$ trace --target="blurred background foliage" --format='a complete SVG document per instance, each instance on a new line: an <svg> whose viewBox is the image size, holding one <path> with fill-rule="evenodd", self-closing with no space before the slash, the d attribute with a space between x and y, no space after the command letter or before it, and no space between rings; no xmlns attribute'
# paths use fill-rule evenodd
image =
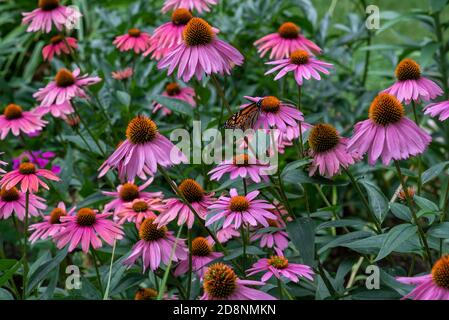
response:
<svg viewBox="0 0 449 320"><path fill-rule="evenodd" d="M238 48L245 57L244 65L235 69L231 77L221 78L234 111L244 102L243 96L279 95L285 101L297 102L297 89L293 81L273 81L272 77L263 75L268 70L252 43L266 34L275 32L282 22L291 21L300 26L304 34L325 50L321 59L335 64L335 70L322 81L306 82L303 89L303 106L307 123L329 122L345 136L350 136L354 122L366 118L369 105L375 95L393 83L395 66L402 58L411 57L421 64L424 74L438 82L448 96L448 47L449 7L446 0L371 1L359 0L221 0L205 18L220 30L219 36ZM99 146L89 139L87 146L67 124L52 119L40 137L23 141L10 137L0 143L0 150L7 153L2 158L8 161L25 149L55 151L59 157L53 162L62 166L62 183L52 185L54 191L44 194L51 208L61 200L81 206L101 206L106 201L99 190L112 189L117 183L112 175L97 181L97 168L123 138L127 123L132 116L142 112L150 114L152 102L162 91L167 80L166 72L157 70L156 62L128 53L121 53L111 44L114 38L135 26L150 33L171 17L160 13L163 0L105 0L99 1L77 0L62 2L78 6L83 14L81 28L72 34L80 41L76 62L67 56L48 63L43 61L41 51L52 35L26 32L26 27L21 24L21 13L33 10L38 1L22 0L0 1L0 110L12 101L28 109L37 105L31 95L52 79L59 68L80 66L83 73L100 76L104 81L90 90L95 98L92 102L76 102L82 118L81 132L88 136L88 129L99 141ZM315 190L311 182L320 183L331 204L325 204L316 192L311 192L311 204L314 231L308 242L303 239L293 239L300 252L316 246L320 259L329 271L336 292L348 292L343 283L350 278L355 283L347 297L355 299L370 298L396 298L405 292L404 287L393 280L392 275L407 274L409 267L413 262L415 273L425 270L420 254L417 234L399 240L394 247L386 239L388 233L377 235L365 228L367 218L362 205L344 177L333 180L307 178L292 147L281 159L282 176L288 191L288 196L298 216L305 213L303 188ZM422 124L433 134L434 142L424 158L426 184L419 207L426 221L432 248L447 253L447 244L442 240L449 237L446 222L439 220L444 202L449 137L448 127L425 117ZM380 165L371 168L362 161L352 169L366 190L371 205L387 227L410 222L410 214L394 197L399 183L393 171ZM201 119L204 127L214 127L220 124L221 103L211 85L206 81L192 83L201 99L201 108L193 112L178 105L173 116L155 118L161 131L168 136L174 128L191 128L191 119ZM379 259L382 266L382 290L374 292L364 289L364 273L356 277L357 271L373 261L380 253L389 255L387 260ZM118 261L115 265L114 286L110 295L129 299L133 294L125 290L143 281L139 272L126 273ZM232 184L227 180L221 185L208 183L205 173L210 169L200 165L176 166L171 172L175 178L190 176L202 181L208 189L221 191ZM129 89L111 78L111 72L135 65L137 73ZM378 5L381 15L380 30L369 30L365 27L366 7L370 4ZM314 295L318 298L326 298L330 293L319 279L316 288L301 289L295 285L289 288L297 297ZM1 239L5 252L14 252L12 244L18 236L3 222L0 226ZM95 287L86 280L82 293L72 293L84 298L99 298ZM36 245L36 256L48 256L52 247L45 243ZM416 180L413 164L403 162L404 172L412 182ZM322 225L333 213L344 218L339 225ZM170 194L168 186L157 180L150 188ZM52 284L51 275L61 271L52 268L52 272L35 281ZM271 185L251 186L266 191L272 198ZM123 242L117 250L124 255L130 243ZM108 261L110 249L104 248L101 252L104 261ZM68 295L53 288L60 298ZM347 234L341 228L350 228ZM44 290L45 297L52 296Z"/></svg>

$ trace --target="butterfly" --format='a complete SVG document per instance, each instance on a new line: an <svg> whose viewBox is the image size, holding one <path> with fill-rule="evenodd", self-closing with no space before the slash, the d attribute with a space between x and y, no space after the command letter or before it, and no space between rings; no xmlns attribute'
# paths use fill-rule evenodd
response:
<svg viewBox="0 0 449 320"><path fill-rule="evenodd" d="M260 99L259 101L251 103L248 106L232 115L225 123L223 127L226 129L240 129L243 131L253 128L255 124L259 117L261 108L262 100L264 99Z"/></svg>

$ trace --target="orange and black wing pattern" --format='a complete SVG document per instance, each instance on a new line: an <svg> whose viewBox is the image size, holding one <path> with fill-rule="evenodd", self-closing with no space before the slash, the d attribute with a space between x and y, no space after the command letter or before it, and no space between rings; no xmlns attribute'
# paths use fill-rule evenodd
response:
<svg viewBox="0 0 449 320"><path fill-rule="evenodd" d="M261 99L260 101L252 103L243 109L234 114L225 122L224 127L226 129L240 129L243 131L253 128L259 116L260 112Z"/></svg>

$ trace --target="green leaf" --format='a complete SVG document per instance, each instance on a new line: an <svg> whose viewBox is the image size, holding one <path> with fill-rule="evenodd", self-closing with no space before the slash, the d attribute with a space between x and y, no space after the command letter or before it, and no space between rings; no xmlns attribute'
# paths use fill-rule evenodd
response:
<svg viewBox="0 0 449 320"><path fill-rule="evenodd" d="M439 208L436 204L429 200L425 198L415 195L413 199L418 206L422 209L426 211L434 212L438 212L440 211Z"/></svg>
<svg viewBox="0 0 449 320"><path fill-rule="evenodd" d="M430 181L437 177L446 169L449 164L449 160L445 162L439 163L431 167L425 171L423 173L421 179L422 177L422 184L425 184Z"/></svg>
<svg viewBox="0 0 449 320"><path fill-rule="evenodd" d="M341 246L346 247L358 252L367 254L371 254L378 253L381 247L385 235L383 234L379 235L375 235L356 240L354 241L348 242L341 244Z"/></svg>
<svg viewBox="0 0 449 320"><path fill-rule="evenodd" d="M339 181L335 181L319 176L311 177L305 172L301 168L292 169L287 171L283 171L281 177L285 183L299 184L308 183L313 183L323 185L343 185L346 183Z"/></svg>
<svg viewBox="0 0 449 320"><path fill-rule="evenodd" d="M17 261L13 266L4 273L2 275L0 278L0 287L4 285L14 274L17 271L21 264L21 261Z"/></svg>
<svg viewBox="0 0 449 320"><path fill-rule="evenodd" d="M432 12L433 13L441 11L445 6L447 4L447 0L429 0L429 4L431 8Z"/></svg>
<svg viewBox="0 0 449 320"><path fill-rule="evenodd" d="M68 252L68 246L58 252L55 257L41 265L34 273L30 274L27 290L28 295L41 281L45 279L50 275L52 270L59 266L59 265L66 256Z"/></svg>
<svg viewBox="0 0 449 320"><path fill-rule="evenodd" d="M446 239L449 238L449 222L442 222L442 223L434 225L430 228L427 232L428 235L436 238Z"/></svg>
<svg viewBox="0 0 449 320"><path fill-rule="evenodd" d="M313 220L309 218L298 218L293 221L287 224L287 231L292 242L301 255L304 263L311 266L314 265L315 255L315 224Z"/></svg>
<svg viewBox="0 0 449 320"><path fill-rule="evenodd" d="M418 230L417 226L409 224L402 224L394 227L388 232L384 239L380 250L375 260L373 261L378 261L384 258L388 255L404 242L414 235Z"/></svg>
<svg viewBox="0 0 449 320"><path fill-rule="evenodd" d="M373 234L372 232L364 231L357 231L334 237L333 240L332 240L318 250L318 254L322 254L323 253L327 250L335 247L342 246L348 246L345 244L351 243L355 242L354 241L372 236Z"/></svg>
<svg viewBox="0 0 449 320"><path fill-rule="evenodd" d="M429 63L433 61L433 57L435 53L436 53L440 46L438 43L436 43L432 42L434 43L429 43L425 45L422 49L421 54L420 64L422 67L426 67L428 64Z"/></svg>
<svg viewBox="0 0 449 320"><path fill-rule="evenodd" d="M233 250L226 256L223 259L226 261L232 260L242 255L243 255L243 247L239 247L239 248ZM253 246L249 246L246 248L246 252L247 254L256 255L263 255L266 253L258 247Z"/></svg>
<svg viewBox="0 0 449 320"><path fill-rule="evenodd" d="M382 222L385 218L389 210L389 201L379 188L379 187L370 181L366 180L360 180L359 182L364 186L367 192L368 196L369 203L374 213L379 221Z"/></svg>
<svg viewBox="0 0 449 320"><path fill-rule="evenodd" d="M192 106L188 103L184 101L178 99L166 97L167 96L158 95L154 97L153 96L153 100L163 105L169 109L176 112L187 115L187 116L192 117L193 115L193 111Z"/></svg>
<svg viewBox="0 0 449 320"><path fill-rule="evenodd" d="M85 132L81 133L86 141L88 145L86 145L86 144L80 136L74 135L63 135L63 138L73 143L84 150L88 151L92 150L95 153L99 155L103 155L102 154L100 150L94 140ZM106 146L102 140L98 141L102 149L102 150L106 150Z"/></svg>
<svg viewBox="0 0 449 320"><path fill-rule="evenodd" d="M34 48L33 53L30 54L30 58L31 57L26 66L23 75L23 77L27 83L31 81L33 76L41 61L41 52L44 45L44 41L39 41L35 47Z"/></svg>
<svg viewBox="0 0 449 320"><path fill-rule="evenodd" d="M410 210L407 206L397 203L390 203L390 209L394 216L402 220L409 222L412 220L412 215Z"/></svg>
<svg viewBox="0 0 449 320"><path fill-rule="evenodd" d="M129 107L131 102L131 96L126 92L122 91L118 91L116 94L117 98L121 104L125 105L123 106Z"/></svg>
<svg viewBox="0 0 449 320"><path fill-rule="evenodd" d="M3 288L0 288L0 300L14 300L14 298L11 293L7 290Z"/></svg>
<svg viewBox="0 0 449 320"><path fill-rule="evenodd" d="M301 159L288 163L283 169L281 174L284 175L291 171L296 169L301 168L310 163L312 161L309 159Z"/></svg>
<svg viewBox="0 0 449 320"><path fill-rule="evenodd" d="M17 260L13 259L1 259L0 262L0 271L2 272L6 271L12 267L17 263Z"/></svg>
<svg viewBox="0 0 449 320"><path fill-rule="evenodd" d="M317 228L317 230L329 228L338 227L359 227L363 226L367 223L366 222L356 219L340 219L338 220L325 222L320 224Z"/></svg>

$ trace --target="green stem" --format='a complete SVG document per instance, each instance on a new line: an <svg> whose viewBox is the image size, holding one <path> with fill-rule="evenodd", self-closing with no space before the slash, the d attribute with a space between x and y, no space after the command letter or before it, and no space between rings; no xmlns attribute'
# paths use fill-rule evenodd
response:
<svg viewBox="0 0 449 320"><path fill-rule="evenodd" d="M376 231L379 235L380 234L382 233L382 229L380 224L377 218L371 209L371 208L359 185L352 174L351 175L350 171L345 168L343 168L343 170L347 175L351 181L355 189L362 201L368 213L376 227Z"/></svg>
<svg viewBox="0 0 449 320"><path fill-rule="evenodd" d="M243 222L240 228L241 235L243 247L243 268L245 271L247 264L247 244L244 225Z"/></svg>
<svg viewBox="0 0 449 320"><path fill-rule="evenodd" d="M187 291L186 296L187 294L187 300L190 300L191 294L192 273L192 234L190 229L187 230L188 235L188 239L189 257L189 267L188 276Z"/></svg>
<svg viewBox="0 0 449 320"><path fill-rule="evenodd" d="M77 67L81 71L82 69L79 62L78 58L75 51L71 48L67 41L65 36L63 36L63 41L66 46L69 49L70 53L71 58L72 56L73 61Z"/></svg>
<svg viewBox="0 0 449 320"><path fill-rule="evenodd" d="M449 178L448 176L445 192L443 199L443 205L441 210L440 223L444 222L446 218L448 206L449 204ZM443 254L443 240L445 239L440 239L439 242L439 256L441 257Z"/></svg>
<svg viewBox="0 0 449 320"><path fill-rule="evenodd" d="M419 155L415 158L417 158L418 164L418 177L417 190L417 194L420 195L421 194L422 184L422 163L421 156ZM412 106L414 117L415 122L418 127L420 126L418 117L416 109L416 105L414 100L412 100ZM404 190L404 193L408 192L406 191L408 190Z"/></svg>
<svg viewBox="0 0 449 320"><path fill-rule="evenodd" d="M87 123L86 124L83 118L82 118L74 104L73 105L73 106L75 113L79 118L84 127L91 137L94 142L97 146L100 152L103 157L106 157L106 155L102 148L100 144L89 128L89 127ZM83 141L85 141L84 138Z"/></svg>
<svg viewBox="0 0 449 320"><path fill-rule="evenodd" d="M192 206L187 200L163 167L158 164L158 170L173 190L177 195L188 207L194 215L196 219L200 225L211 237L214 241L218 249L226 255L229 254L227 250L221 243L213 232L208 228L206 226L203 220ZM234 264L240 272L245 273L239 264Z"/></svg>
<svg viewBox="0 0 449 320"><path fill-rule="evenodd" d="M427 240L426 236L420 224L419 220L413 207L412 201L409 194L406 190L407 190L406 182L404 180L398 160L394 160L394 163L405 195L407 203L412 214L412 215L414 222L418 229L419 236L424 247L429 265L432 269L433 264L430 249Z"/></svg>
<svg viewBox="0 0 449 320"><path fill-rule="evenodd" d="M442 76L442 80L444 92L446 98L447 100L449 92L448 83L447 67L446 60L446 45L443 38L443 33L442 28L443 30L440 20L440 14L441 13L437 12L433 15L434 17L435 25L435 29L438 42L440 45L439 51L440 65L439 63L440 71Z"/></svg>
<svg viewBox="0 0 449 320"><path fill-rule="evenodd" d="M181 225L178 230L175 241L173 247L171 251L169 263L167 264L159 291L158 293L157 300L162 300L163 296L165 292L166 283L168 279L168 275L169 276L172 263L175 252L181 232L183 228L183 225Z"/></svg>
<svg viewBox="0 0 449 320"><path fill-rule="evenodd" d="M270 181L276 186L283 201L284 201L284 205L287 210L288 213L291 218L294 219L296 218L291 208L287 197L284 188L281 177L280 172L279 164L278 163L276 171L277 179L277 184L271 176L269 176ZM271 143L274 150L275 142L274 134L273 130L270 130Z"/></svg>
<svg viewBox="0 0 449 320"><path fill-rule="evenodd" d="M332 214L335 220L339 220L340 218L335 210L334 206L331 204L322 190L321 186L317 184L314 184L318 192L318 193L325 203L327 207L333 208L332 209ZM348 227L343 227L343 230L347 233L351 232L346 228ZM335 232L335 228L333 228L334 234Z"/></svg>
<svg viewBox="0 0 449 320"><path fill-rule="evenodd" d="M279 299L282 300L283 300L283 294L282 281L278 278L277 277L277 281L279 293Z"/></svg>
<svg viewBox="0 0 449 320"><path fill-rule="evenodd" d="M226 107L229 115L233 114L232 113L232 111L230 105L225 96L225 92L224 91L221 87L219 82L217 78L214 74L211 74L210 79L211 77L214 86L215 86L217 93L220 97L224 106Z"/></svg>
<svg viewBox="0 0 449 320"><path fill-rule="evenodd" d="M364 69L362 79L362 86L364 87L366 83L367 78L369 69L369 65L370 61L371 50L366 50L365 56ZM371 32L368 28L367 31L367 46L369 47L371 44L372 37ZM367 8L366 2L365 0L362 0L363 10L365 11L366 6Z"/></svg>
<svg viewBox="0 0 449 320"><path fill-rule="evenodd" d="M247 191L247 183L245 178L242 178L244 193L246 196L248 192Z"/></svg>
<svg viewBox="0 0 449 320"><path fill-rule="evenodd" d="M22 288L23 286L22 299L26 301L27 282L29 267L28 268L27 251L28 243L27 233L28 229L29 209L29 191L27 191L26 194L25 215L24 221L23 240L23 254L22 259L23 267L23 271Z"/></svg>
<svg viewBox="0 0 449 320"><path fill-rule="evenodd" d="M100 292L102 293L104 292L103 289L101 278L98 267L97 261L97 257L95 249L92 247L91 246L91 250L93 261L93 263L95 268L97 279L99 284Z"/></svg>
<svg viewBox="0 0 449 320"><path fill-rule="evenodd" d="M304 153L303 135L302 132L302 122L300 121L298 121L299 129L299 137L300 143L299 148L300 158L302 158L305 156ZM302 112L301 109L301 101L302 87L298 85L298 103L297 107L300 112Z"/></svg>
<svg viewBox="0 0 449 320"><path fill-rule="evenodd" d="M320 275L325 285L329 292L332 297L337 298L339 297L338 293L336 292L333 286L328 278L322 265L318 257L317 262L318 272Z"/></svg>
<svg viewBox="0 0 449 320"><path fill-rule="evenodd" d="M110 286L112 275L112 270L114 259L116 247L117 240L115 239L114 241L112 253L111 260L110 264L109 271L108 279L106 289L105 291L103 300L108 300L109 290L110 290Z"/></svg>

